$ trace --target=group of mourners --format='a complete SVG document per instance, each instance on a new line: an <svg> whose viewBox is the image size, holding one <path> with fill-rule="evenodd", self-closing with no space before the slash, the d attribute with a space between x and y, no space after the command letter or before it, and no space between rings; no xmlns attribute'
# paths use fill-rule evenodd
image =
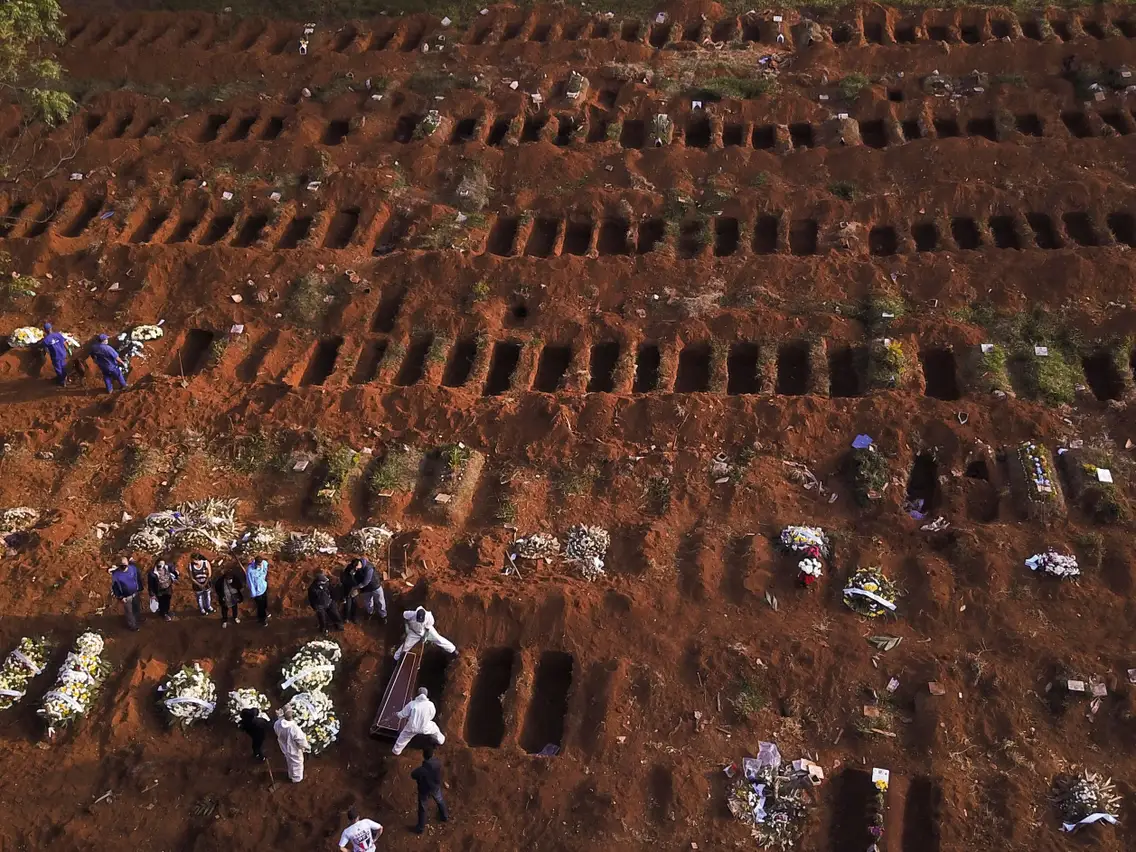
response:
<svg viewBox="0 0 1136 852"><path fill-rule="evenodd" d="M244 566L236 564L214 576L213 566L203 554L192 553L187 567L199 614L212 615L214 596L221 609L223 627L240 622L240 606L247 592L255 604L258 623L267 626L270 564L263 554L256 555ZM342 630L344 621L355 622L361 613L386 620L387 608L381 573L364 557L354 557L344 566L339 589L335 589L326 571L318 568L308 588L308 601L321 631ZM172 621L171 604L174 587L181 577L175 562L161 557L145 575L132 558L123 556L111 570L111 594L122 603L128 629L138 631L142 613L140 601L144 587L149 595L150 611ZM279 713L274 723L251 707L241 712L240 728L251 736L253 758L264 761L263 744L269 733L273 733L287 764L290 781L303 781L304 754L310 751L310 743L288 707ZM399 756L415 736L423 736L440 747L446 739L435 720L437 710L425 688L419 688L415 696L396 714L403 723L391 753ZM457 647L437 631L433 614L421 606L401 613L406 635L394 652L396 662L420 642L433 644L453 655ZM428 802L435 801L442 822L449 818L441 790L441 763L427 746L422 764L411 773L419 790L417 833L424 832ZM382 827L367 820L358 820L357 813L341 839L341 848L357 852L369 852Z"/></svg>
<svg viewBox="0 0 1136 852"><path fill-rule="evenodd" d="M109 342L109 336L104 333L97 336L88 353L99 369L108 393L113 392L113 382L117 382L121 388L127 387L124 371L127 367L127 363ZM45 335L40 342L51 362L58 384L65 385L69 354L67 340L62 333L53 331L52 323L45 323L43 327Z"/></svg>
<svg viewBox="0 0 1136 852"><path fill-rule="evenodd" d="M188 576L200 615L209 615L215 613L214 600L220 606L222 627L241 622L241 604L248 598L254 604L257 621L264 626L272 616L268 611L270 564L264 555L256 555L244 565L234 564L216 574L210 561L200 553L193 553L189 559ZM335 588L324 569L318 570L308 589L308 602L316 615L319 628L326 633L329 629L342 630L344 621L354 622L363 614L370 617L376 614L385 621L387 613L382 576L365 556L350 559L343 570L339 587ZM117 566L110 569L112 595L122 603L128 628L136 631L142 615L141 596L144 589L148 593L150 610L167 621L172 620L171 605L175 587L181 576L174 561L160 557L145 574L131 557L122 556ZM441 646L452 651L452 645L442 639Z"/></svg>

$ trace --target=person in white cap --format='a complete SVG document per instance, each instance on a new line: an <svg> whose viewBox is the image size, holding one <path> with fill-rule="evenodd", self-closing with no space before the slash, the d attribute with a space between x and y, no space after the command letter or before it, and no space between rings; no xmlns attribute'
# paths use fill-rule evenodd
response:
<svg viewBox="0 0 1136 852"><path fill-rule="evenodd" d="M292 708L285 708L273 726L279 746L286 760L289 778L292 782L297 783L303 780L304 758L304 753L311 750L308 738L295 722Z"/></svg>
<svg viewBox="0 0 1136 852"><path fill-rule="evenodd" d="M436 707L428 698L427 688L419 688L415 697L398 712L398 718L406 720L392 749L392 755L400 755L413 737L419 734L431 737L438 746L444 744L445 738L435 721Z"/></svg>
<svg viewBox="0 0 1136 852"><path fill-rule="evenodd" d="M406 635L402 644L394 653L394 659L397 661L420 641L432 642L449 653L456 653L456 648L453 643L438 633L434 627L435 621L432 613L419 606L417 609L403 612L406 631Z"/></svg>

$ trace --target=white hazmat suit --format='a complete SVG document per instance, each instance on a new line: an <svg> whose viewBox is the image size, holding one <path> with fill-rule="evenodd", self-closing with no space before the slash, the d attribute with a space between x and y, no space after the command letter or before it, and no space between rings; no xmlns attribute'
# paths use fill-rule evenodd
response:
<svg viewBox="0 0 1136 852"><path fill-rule="evenodd" d="M285 758L287 766L289 779L293 782L303 781L304 753L311 750L308 738L294 721L281 717L274 724L274 731L277 737L279 746Z"/></svg>
<svg viewBox="0 0 1136 852"><path fill-rule="evenodd" d="M436 631L434 616L422 607L418 607L415 611L403 611L406 633L403 643L394 653L395 660L399 660L402 656L419 642L424 640L435 644L445 651L452 654L456 652L455 645ZM419 622L419 613L424 614Z"/></svg>
<svg viewBox="0 0 1136 852"><path fill-rule="evenodd" d="M400 755L413 737L420 734L433 738L437 745L443 745L446 739L434 721L436 713L435 705L429 700L426 689L422 688L413 700L408 703L397 714L399 718L407 720L392 749L393 755Z"/></svg>

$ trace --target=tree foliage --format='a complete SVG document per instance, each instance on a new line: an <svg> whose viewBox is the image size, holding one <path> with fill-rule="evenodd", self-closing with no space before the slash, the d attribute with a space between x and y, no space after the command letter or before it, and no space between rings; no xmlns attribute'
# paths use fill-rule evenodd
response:
<svg viewBox="0 0 1136 852"><path fill-rule="evenodd" d="M26 106L30 118L40 119L51 125L59 124L69 116L76 104L66 93L49 88L49 83L62 77L62 68L57 62L41 53L43 43L61 41L63 36L59 23L62 13L58 0L0 0L0 89L14 95Z"/></svg>

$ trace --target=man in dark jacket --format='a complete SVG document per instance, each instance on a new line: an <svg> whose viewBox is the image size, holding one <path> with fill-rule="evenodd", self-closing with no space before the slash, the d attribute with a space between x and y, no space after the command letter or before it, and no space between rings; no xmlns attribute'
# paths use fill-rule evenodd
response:
<svg viewBox="0 0 1136 852"><path fill-rule="evenodd" d="M426 747L423 752L423 763L411 772L411 777L416 781L418 792L418 801L417 824L414 831L420 835L425 831L427 806L431 798L436 802L439 822L448 822L448 811L442 795L442 768L440 760L434 757L432 748Z"/></svg>
<svg viewBox="0 0 1136 852"><path fill-rule="evenodd" d="M111 570L112 585L111 589L112 595L122 603L128 628L133 631L138 631L138 620L141 616L141 612L139 596L142 589L142 576L139 569L132 559L121 557L118 567Z"/></svg>
<svg viewBox="0 0 1136 852"><path fill-rule="evenodd" d="M244 571L238 566L232 566L229 570L221 572L215 584L216 595L221 608L222 620L222 627L227 629L231 612L234 623L240 623L239 612L239 604L243 600L244 580Z"/></svg>
<svg viewBox="0 0 1136 852"><path fill-rule="evenodd" d="M344 583L346 595L346 616L348 621L355 622L359 606L365 610L368 616L373 615L377 605L380 619L385 620L387 614L385 598L381 576L367 558L353 558L344 571Z"/></svg>
<svg viewBox="0 0 1136 852"><path fill-rule="evenodd" d="M323 569L319 569L308 589L308 596L309 604L316 614L320 631L328 633L329 624L337 630L343 630L343 625L333 599L330 579Z"/></svg>
<svg viewBox="0 0 1136 852"><path fill-rule="evenodd" d="M257 709L249 707L241 710L239 728L249 734L252 742L252 750L254 759L261 761L265 760L262 750L263 744L266 738L273 730L273 723L262 715Z"/></svg>

